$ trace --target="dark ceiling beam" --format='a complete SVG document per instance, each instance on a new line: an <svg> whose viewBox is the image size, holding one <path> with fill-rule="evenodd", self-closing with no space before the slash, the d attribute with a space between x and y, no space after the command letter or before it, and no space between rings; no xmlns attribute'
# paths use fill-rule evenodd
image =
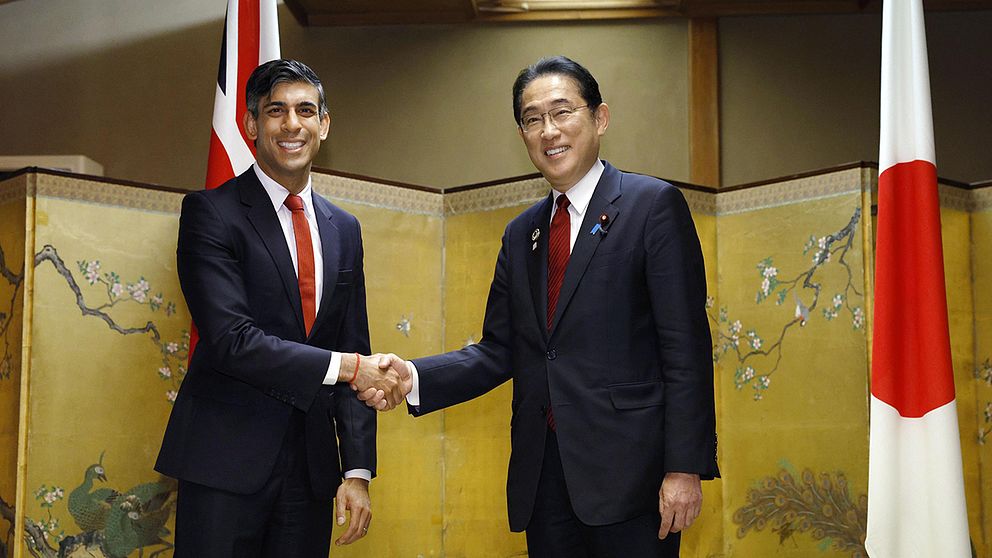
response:
<svg viewBox="0 0 992 558"><path fill-rule="evenodd" d="M848 13L879 13L882 0L659 0L658 7L638 8L625 8L522 10L513 8L511 4L501 6L491 0L463 0L439 4L437 0L408 0L401 4L407 9L397 10L395 0L366 0L360 3L350 2L344 8L339 0L283 0L291 12L303 26L341 26L492 23L671 18L669 17L708 18L731 16ZM992 0L923 0L926 11L992 10Z"/></svg>

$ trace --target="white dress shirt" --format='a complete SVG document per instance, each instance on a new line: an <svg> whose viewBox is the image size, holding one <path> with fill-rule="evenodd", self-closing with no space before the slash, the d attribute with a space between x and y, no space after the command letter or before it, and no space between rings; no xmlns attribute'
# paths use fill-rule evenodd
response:
<svg viewBox="0 0 992 558"><path fill-rule="evenodd" d="M584 216L596 187L605 169L605 165L597 158L594 164L586 174L563 194L568 196L569 204L568 210L570 219L570 241L569 248L570 252L574 247ZM406 399L409 404L417 407L420 403L419 382L419 373L412 362L406 361L412 376L412 388ZM552 189L553 202L555 202L562 193ZM558 207L553 203L551 218L548 223L550 228L550 223Z"/></svg>
<svg viewBox="0 0 992 558"><path fill-rule="evenodd" d="M254 162L252 166L258 179L269 197L280 223L291 257L294 268L298 276L298 259L295 235L292 219L292 211L283 204L291 192L268 176ZM322 296L323 284L323 275L322 246L313 201L311 181L308 176L307 186L299 193L303 203L304 214L308 223L313 247L313 256L315 268L315 310L319 310ZM331 356L323 383L329 385L335 384L338 379L341 360L341 352L331 351ZM356 477L371 480L371 471L363 469L356 469L345 472L345 478Z"/></svg>

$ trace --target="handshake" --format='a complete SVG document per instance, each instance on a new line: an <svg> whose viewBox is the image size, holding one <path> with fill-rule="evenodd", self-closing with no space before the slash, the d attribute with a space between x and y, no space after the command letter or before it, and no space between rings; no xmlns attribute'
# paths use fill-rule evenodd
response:
<svg viewBox="0 0 992 558"><path fill-rule="evenodd" d="M413 387L413 377L408 363L397 355L380 353L369 356L360 356L356 354L342 354L341 375L343 379L348 378L352 389L357 392L357 397L370 407L380 410L391 410L401 403L411 391Z"/></svg>

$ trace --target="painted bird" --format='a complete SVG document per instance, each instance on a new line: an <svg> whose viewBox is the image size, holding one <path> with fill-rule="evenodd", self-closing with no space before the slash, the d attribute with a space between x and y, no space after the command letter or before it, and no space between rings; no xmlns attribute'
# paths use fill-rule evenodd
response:
<svg viewBox="0 0 992 558"><path fill-rule="evenodd" d="M135 550L151 545L162 544L169 544L162 538L170 533L164 526L172 511L174 501L171 497L176 491L175 482L155 482L138 485L119 495L109 512L104 532L106 553L115 558L125 558Z"/></svg>
<svg viewBox="0 0 992 558"><path fill-rule="evenodd" d="M121 495L116 491L110 488L101 488L93 489L95 479L105 483L107 479L102 462L105 453L101 453L99 462L91 465L85 470L83 483L69 493L67 507L69 512L80 529L84 532L101 530L105 527L108 515L114 502Z"/></svg>
<svg viewBox="0 0 992 558"><path fill-rule="evenodd" d="M796 302L795 317L800 319L800 327L805 326L808 320L809 316L809 311L808 307L804 304L797 294L793 293Z"/></svg>

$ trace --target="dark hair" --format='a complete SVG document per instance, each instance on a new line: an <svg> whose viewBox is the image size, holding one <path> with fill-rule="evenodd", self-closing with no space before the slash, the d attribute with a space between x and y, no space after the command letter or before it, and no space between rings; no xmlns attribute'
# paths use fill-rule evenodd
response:
<svg viewBox="0 0 992 558"><path fill-rule="evenodd" d="M524 89L534 80L545 75L561 75L574 79L579 87L579 93L592 111L603 103L597 82L590 72L580 64L564 56L558 56L542 58L535 63L520 72L513 85L513 108L514 118L519 127L521 116L521 100Z"/></svg>
<svg viewBox="0 0 992 558"><path fill-rule="evenodd" d="M319 103L319 116L322 117L327 111L325 94L321 82L313 70L304 64L295 60L285 59L276 59L260 65L250 74L245 91L247 109L257 119L259 112L259 101L270 94L276 85L283 83L306 83L315 87L318 91Z"/></svg>

